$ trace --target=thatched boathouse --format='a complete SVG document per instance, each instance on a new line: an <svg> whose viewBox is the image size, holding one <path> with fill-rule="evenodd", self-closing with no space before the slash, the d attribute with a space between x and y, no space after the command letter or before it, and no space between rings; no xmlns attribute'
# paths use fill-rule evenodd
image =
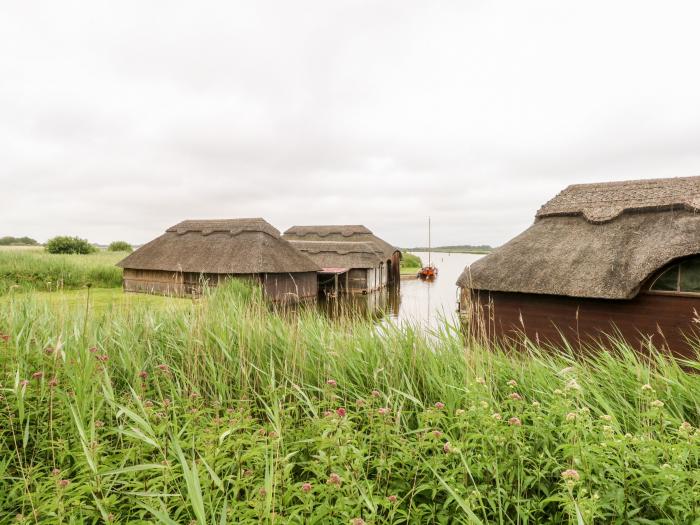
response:
<svg viewBox="0 0 700 525"><path fill-rule="evenodd" d="M318 292L316 275L320 268L310 259L281 238L279 231L261 218L247 219L207 220L187 220L167 229L164 234L136 250L117 264L124 269L124 290L128 292L140 292L173 295L188 295L200 293L204 284L214 286L226 279L234 277L251 279L260 283L267 298L274 302L295 302L316 298Z"/></svg>
<svg viewBox="0 0 700 525"><path fill-rule="evenodd" d="M400 280L400 266L401 254L400 250L382 239L374 235L372 231L362 225L318 225L314 226L294 226L285 231L283 237L290 241L318 241L322 242L363 243L370 245L381 258L381 264L377 270L377 276L368 276L368 287L370 282L374 283L377 278L381 284L380 287L387 285L399 286ZM343 268L353 268L349 261L345 264L339 264Z"/></svg>
<svg viewBox="0 0 700 525"><path fill-rule="evenodd" d="M456 284L461 288L460 310L466 317L473 333L485 334L490 339L515 339L524 336L533 341L561 345L564 340L576 347L610 341L610 337L621 337L636 348L644 348L650 343L655 346L690 355L692 346L687 337L695 338L700 299L700 177L680 178L574 185L567 188L540 208L531 227L498 249L466 268Z"/></svg>
<svg viewBox="0 0 700 525"><path fill-rule="evenodd" d="M327 295L335 295L339 293L366 293L386 287L388 278L382 252L374 244L359 242L337 241L302 241L290 240L291 244L321 267L318 277L319 290Z"/></svg>

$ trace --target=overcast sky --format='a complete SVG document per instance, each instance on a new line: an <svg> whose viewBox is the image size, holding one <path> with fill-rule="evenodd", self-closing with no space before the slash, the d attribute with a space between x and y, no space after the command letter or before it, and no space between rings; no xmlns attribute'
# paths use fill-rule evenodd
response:
<svg viewBox="0 0 700 525"><path fill-rule="evenodd" d="M147 241L182 219L263 216L281 231L294 224L363 223L397 246L425 244L427 215L432 215L435 244L502 243L529 225L538 207L570 183L700 174L699 2L617 1L338 1L84 1L0 2L0 235L29 235L43 241L56 234L78 235L102 244L120 238L136 243Z"/></svg>

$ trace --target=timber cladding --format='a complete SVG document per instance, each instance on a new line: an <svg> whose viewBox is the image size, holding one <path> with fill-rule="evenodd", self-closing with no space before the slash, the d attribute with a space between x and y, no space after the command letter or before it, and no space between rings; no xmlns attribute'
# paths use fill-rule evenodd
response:
<svg viewBox="0 0 700 525"><path fill-rule="evenodd" d="M688 338L698 340L697 320L700 309L700 297L682 297L658 294L642 293L631 300L605 300L534 294L524 294L473 290L470 298L462 296L461 300L462 312L468 319L472 335L504 343L519 343L525 338L536 343L560 347L566 344L579 349L586 347L609 346L610 340L622 338L635 349L644 351L651 342L659 350L667 350L684 357L695 358L695 351ZM465 307L470 299L472 305L468 312Z"/></svg>
<svg viewBox="0 0 700 525"><path fill-rule="evenodd" d="M273 302L289 302L306 301L317 297L317 281L315 272L309 272L289 274L278 273L260 274L198 274L191 272L175 272L140 270L124 269L123 287L125 292L146 293L174 296L200 295L206 286L213 287L229 279L240 279L260 283L266 296Z"/></svg>

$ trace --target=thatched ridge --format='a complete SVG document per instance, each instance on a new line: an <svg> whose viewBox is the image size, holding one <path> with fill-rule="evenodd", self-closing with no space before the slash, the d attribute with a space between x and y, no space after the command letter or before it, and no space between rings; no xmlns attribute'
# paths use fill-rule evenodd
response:
<svg viewBox="0 0 700 525"><path fill-rule="evenodd" d="M399 249L373 234L371 230L362 225L314 225L312 226L294 226L285 231L283 237L288 240L311 241L363 242L372 244L383 254L385 258L390 259Z"/></svg>
<svg viewBox="0 0 700 525"><path fill-rule="evenodd" d="M700 177L685 177L681 178L653 179L589 184L570 185L542 207L537 213L537 218L565 215L583 215L589 222L601 223L613 220L626 211L660 211L666 209L687 209L693 211L700 211Z"/></svg>
<svg viewBox="0 0 700 525"><path fill-rule="evenodd" d="M376 268L383 262L383 255L381 251L371 244L359 242L327 241L299 241L291 240L290 243L297 249L304 253L322 268Z"/></svg>
<svg viewBox="0 0 700 525"><path fill-rule="evenodd" d="M138 249L117 264L121 268L214 274L246 274L315 272L320 269L312 260L292 247L290 243L280 237L279 231L261 218L246 219L206 220L188 220L171 227L162 235Z"/></svg>
<svg viewBox="0 0 700 525"><path fill-rule="evenodd" d="M533 225L503 246L466 268L456 284L471 289L611 299L629 299L636 296L646 279L658 270L675 259L700 253L700 215L690 211L700 190L700 177L572 186L541 208ZM604 209L604 197L612 204Z"/></svg>

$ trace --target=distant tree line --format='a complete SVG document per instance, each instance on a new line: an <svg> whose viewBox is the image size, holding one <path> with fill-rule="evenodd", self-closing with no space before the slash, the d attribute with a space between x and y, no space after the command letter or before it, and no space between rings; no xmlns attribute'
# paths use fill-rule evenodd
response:
<svg viewBox="0 0 700 525"><path fill-rule="evenodd" d="M0 238L0 246L13 246L17 245L22 246L35 246L39 244L35 239L28 237L21 237L5 236Z"/></svg>
<svg viewBox="0 0 700 525"><path fill-rule="evenodd" d="M451 246L445 246L431 247L432 251L459 253L486 253L491 251L494 249L489 245L453 245ZM412 248L408 248L407 251L419 252L428 251L428 247L416 247Z"/></svg>

